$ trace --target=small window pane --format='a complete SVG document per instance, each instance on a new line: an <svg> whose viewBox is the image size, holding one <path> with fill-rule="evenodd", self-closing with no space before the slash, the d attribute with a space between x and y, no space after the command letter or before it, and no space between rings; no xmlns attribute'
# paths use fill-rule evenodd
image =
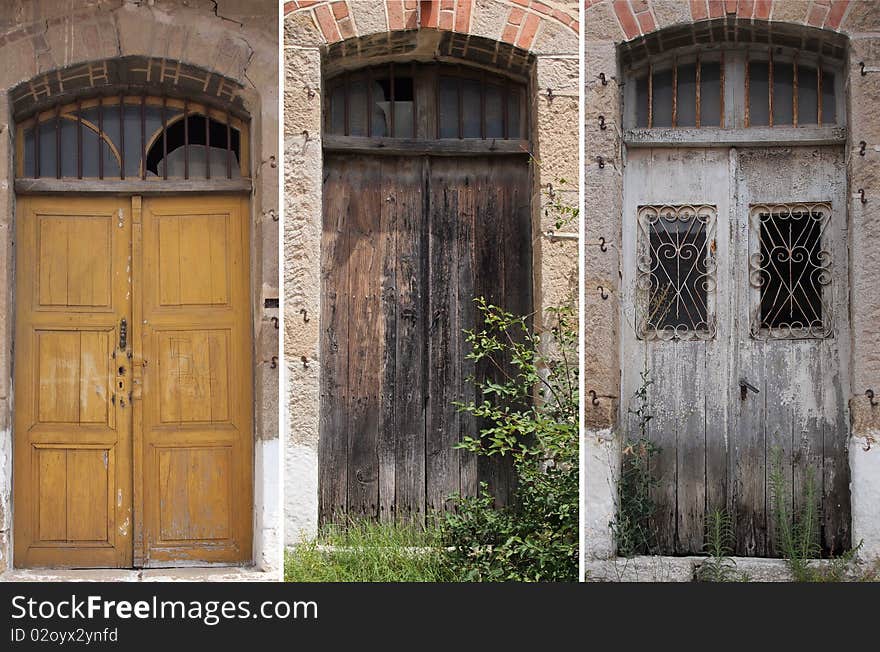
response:
<svg viewBox="0 0 880 652"><path fill-rule="evenodd" d="M466 138L479 138L482 136L481 129L481 84L479 80L464 79L462 83L463 125L463 136Z"/></svg>
<svg viewBox="0 0 880 652"><path fill-rule="evenodd" d="M835 90L835 76L833 72L823 69L822 74L822 120L823 124L835 124L837 121L836 113Z"/></svg>
<svg viewBox="0 0 880 652"><path fill-rule="evenodd" d="M767 62L750 61L749 66L749 126L756 126L769 125L769 66Z"/></svg>
<svg viewBox="0 0 880 652"><path fill-rule="evenodd" d="M711 63L701 63L701 78L700 82L701 108L700 122L702 126L721 126L721 84L720 63L713 62Z"/></svg>
<svg viewBox="0 0 880 652"><path fill-rule="evenodd" d="M660 72L655 72L653 78L653 103L653 127L668 127L672 126L672 84L673 76L671 70Z"/></svg>
<svg viewBox="0 0 880 652"><path fill-rule="evenodd" d="M830 217L823 210L790 210L758 213L760 246L760 267L751 276L760 284L760 314L758 328L763 329L782 329L784 334L809 333L820 334L824 332L823 319L822 287L830 282L829 267L829 253L822 250L822 229Z"/></svg>
<svg viewBox="0 0 880 652"><path fill-rule="evenodd" d="M677 126L688 127L696 125L696 64L680 65L677 71L677 101L676 105L677 117L676 122Z"/></svg>
<svg viewBox="0 0 880 652"><path fill-rule="evenodd" d="M77 176L77 142L76 129L77 125L76 121L65 118L62 118L61 127L62 177L68 178Z"/></svg>
<svg viewBox="0 0 880 652"><path fill-rule="evenodd" d="M458 127L459 123L458 106L458 79L446 77L441 77L439 81L439 91L440 95L439 100L440 111L439 120L440 127L439 132L440 138L458 138Z"/></svg>
<svg viewBox="0 0 880 652"><path fill-rule="evenodd" d="M344 134L345 130L344 119L345 88L341 85L333 89L330 100L330 123L329 132L335 134Z"/></svg>
<svg viewBox="0 0 880 652"><path fill-rule="evenodd" d="M663 339L687 337L696 332L711 332L709 316L709 292L714 286L714 266L709 245L709 235L714 225L714 208L707 206L698 207L684 206L640 207L640 230L646 240L641 245L638 286L648 291L644 311L642 335L660 334Z"/></svg>
<svg viewBox="0 0 880 652"><path fill-rule="evenodd" d="M637 127L648 127L649 123L649 78L647 74L636 79L636 123Z"/></svg>
<svg viewBox="0 0 880 652"><path fill-rule="evenodd" d="M509 128L509 139L520 139L525 138L520 109L522 93L517 89L510 92L508 102L508 118L510 123Z"/></svg>
<svg viewBox="0 0 880 652"><path fill-rule="evenodd" d="M783 62L774 62L773 72L773 116L775 125L789 125L793 124L793 67L791 63Z"/></svg>
<svg viewBox="0 0 880 652"><path fill-rule="evenodd" d="M394 90L395 104L395 113L394 136L401 138L408 138L413 137L414 86L412 77L395 77L395 86Z"/></svg>
<svg viewBox="0 0 880 652"><path fill-rule="evenodd" d="M366 82L362 80L353 80L350 85L349 98L349 136L367 136L367 89Z"/></svg>
<svg viewBox="0 0 880 652"><path fill-rule="evenodd" d="M798 66L798 124L818 124L817 78L817 72L815 68L803 66Z"/></svg>
<svg viewBox="0 0 880 652"><path fill-rule="evenodd" d="M486 134L487 138L504 138L503 112L503 90L498 86L488 84L486 90Z"/></svg>

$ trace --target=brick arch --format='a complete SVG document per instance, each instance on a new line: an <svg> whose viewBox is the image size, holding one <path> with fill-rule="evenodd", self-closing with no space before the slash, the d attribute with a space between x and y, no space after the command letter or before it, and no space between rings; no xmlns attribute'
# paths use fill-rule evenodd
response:
<svg viewBox="0 0 880 652"><path fill-rule="evenodd" d="M361 2L357 10L353 5L360 0L293 0L284 4L284 15L296 14L308 16L324 44L331 44L353 38L384 32L427 29L481 36L525 50L532 50L537 46L542 32L551 33L562 30L577 37L580 29L577 9L558 0L498 0L492 3L476 3L471 0L379 0L369 3ZM358 15L368 3L370 12L368 20L365 14Z"/></svg>
<svg viewBox="0 0 880 652"><path fill-rule="evenodd" d="M675 4L665 0L585 0L585 20L588 25L593 18L610 13L614 16L622 40L631 40L674 25L731 18L750 21L782 22L841 32L857 29L865 17L859 3L848 0L681 0Z"/></svg>

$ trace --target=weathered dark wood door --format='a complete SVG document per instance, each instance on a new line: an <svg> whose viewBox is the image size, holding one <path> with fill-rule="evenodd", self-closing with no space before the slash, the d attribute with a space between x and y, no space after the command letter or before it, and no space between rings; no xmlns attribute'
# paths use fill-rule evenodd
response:
<svg viewBox="0 0 880 652"><path fill-rule="evenodd" d="M736 555L769 556L780 555L780 537L774 522L772 471L779 467L785 479L780 498L788 515L802 506L812 476L821 547L825 553L840 553L850 546L850 500L846 442L849 348L845 171L842 149L833 147L750 148L672 148L632 149L626 156L623 239L626 330L623 335L623 407L628 437L638 437L638 419L630 411L639 401L631 399L641 384L640 372L647 368L651 382L647 389L648 436L660 449L652 466L656 551L667 554L691 554L703 552L707 514L716 508L726 510L734 525Z"/></svg>
<svg viewBox="0 0 880 652"><path fill-rule="evenodd" d="M404 157L330 154L325 158L322 260L321 418L320 431L320 513L323 523L343 515L423 520L427 511L450 509L448 498L453 493L475 494L481 481L487 482L501 504L507 503L514 480L508 464L483 461L454 448L465 434L477 434L478 426L471 417L460 413L453 403L477 398L470 376L490 373L465 359L468 349L463 330L474 328L478 319L473 298L481 296L517 314L528 314L532 308L531 242L529 167L525 157Z"/></svg>

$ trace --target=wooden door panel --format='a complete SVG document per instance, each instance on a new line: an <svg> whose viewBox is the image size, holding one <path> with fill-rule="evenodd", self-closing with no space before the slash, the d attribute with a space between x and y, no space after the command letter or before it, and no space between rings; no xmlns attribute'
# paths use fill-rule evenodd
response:
<svg viewBox="0 0 880 652"><path fill-rule="evenodd" d="M342 514L423 521L427 510L444 510L452 493L476 494L480 479L488 480L504 504L513 481L493 463L479 473L476 460L454 448L464 434L477 434L474 420L458 412L453 402L472 399L474 388L466 380L475 370L466 357L464 329L474 327L476 318L473 300L478 290L498 304L523 314L531 311L531 236L527 161L486 158L440 159L332 155L325 160L324 225L322 248L322 322L325 326L321 343L320 512L322 522L338 519Z"/></svg>
<svg viewBox="0 0 880 652"><path fill-rule="evenodd" d="M138 556L146 566L172 565L182 559L192 563L243 563L251 560L252 448L252 392L249 284L249 232L246 202L233 196L143 200L143 321L141 331L143 350L143 398L139 420L143 425L141 493L142 497L143 547Z"/></svg>
<svg viewBox="0 0 880 652"><path fill-rule="evenodd" d="M16 271L18 301L16 323L15 377L16 389L15 432L15 566L128 566L131 562L131 418L126 385L128 366L127 352L118 348L120 319L130 319L130 222L124 201L114 198L20 198L16 215L18 247Z"/></svg>

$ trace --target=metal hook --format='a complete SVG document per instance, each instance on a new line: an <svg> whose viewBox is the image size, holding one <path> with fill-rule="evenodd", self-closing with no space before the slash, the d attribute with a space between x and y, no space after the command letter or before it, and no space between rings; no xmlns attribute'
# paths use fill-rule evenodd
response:
<svg viewBox="0 0 880 652"><path fill-rule="evenodd" d="M860 197L860 201L862 204L866 204L867 202L864 189L859 188L858 193Z"/></svg>
<svg viewBox="0 0 880 652"><path fill-rule="evenodd" d="M608 294L606 290L603 286L597 286L597 290L599 290L601 298L604 300L607 300L609 295Z"/></svg>
<svg viewBox="0 0 880 652"><path fill-rule="evenodd" d="M597 159L599 168L602 169L605 167L605 162L603 157L598 155Z"/></svg>
<svg viewBox="0 0 880 652"><path fill-rule="evenodd" d="M600 115L599 114L598 119L600 130L606 130L607 128L604 115Z"/></svg>
<svg viewBox="0 0 880 652"><path fill-rule="evenodd" d="M878 403L875 400L875 395L872 389L867 389L869 390L866 390L865 394L869 400L871 407L876 407Z"/></svg>
<svg viewBox="0 0 880 652"><path fill-rule="evenodd" d="M606 240L602 237L599 238L600 247L600 251L605 252L607 251Z"/></svg>
<svg viewBox="0 0 880 652"><path fill-rule="evenodd" d="M303 319L304 323L308 323L310 321L307 315L307 311L304 307L298 312L303 315Z"/></svg>
<svg viewBox="0 0 880 652"><path fill-rule="evenodd" d="M272 356L270 366L271 369L276 369L277 367L278 357L276 356Z"/></svg>
<svg viewBox="0 0 880 652"><path fill-rule="evenodd" d="M546 93L547 96L549 100L552 100L553 98L553 92L552 88L548 87Z"/></svg>
<svg viewBox="0 0 880 652"><path fill-rule="evenodd" d="M276 330L279 329L279 318L277 317L273 317L269 320L273 323L273 325Z"/></svg>
<svg viewBox="0 0 880 652"><path fill-rule="evenodd" d="M865 156L866 148L867 144L866 141L862 140L859 144L859 153L861 156Z"/></svg>
<svg viewBox="0 0 880 652"><path fill-rule="evenodd" d="M605 86L607 85L607 80L606 76L604 72L600 72L602 73L599 73L598 77L600 80L602 85Z"/></svg>
<svg viewBox="0 0 880 652"><path fill-rule="evenodd" d="M863 62L859 62L861 76L866 76L867 73L865 67L865 63Z"/></svg>
<svg viewBox="0 0 880 652"><path fill-rule="evenodd" d="M304 370L309 368L308 359L304 354L302 357L301 355L301 359L303 366Z"/></svg>
<svg viewBox="0 0 880 652"><path fill-rule="evenodd" d="M600 404L599 399L598 401L597 393L593 390L589 390L588 393L591 397L591 401L592 405L597 406Z"/></svg>

